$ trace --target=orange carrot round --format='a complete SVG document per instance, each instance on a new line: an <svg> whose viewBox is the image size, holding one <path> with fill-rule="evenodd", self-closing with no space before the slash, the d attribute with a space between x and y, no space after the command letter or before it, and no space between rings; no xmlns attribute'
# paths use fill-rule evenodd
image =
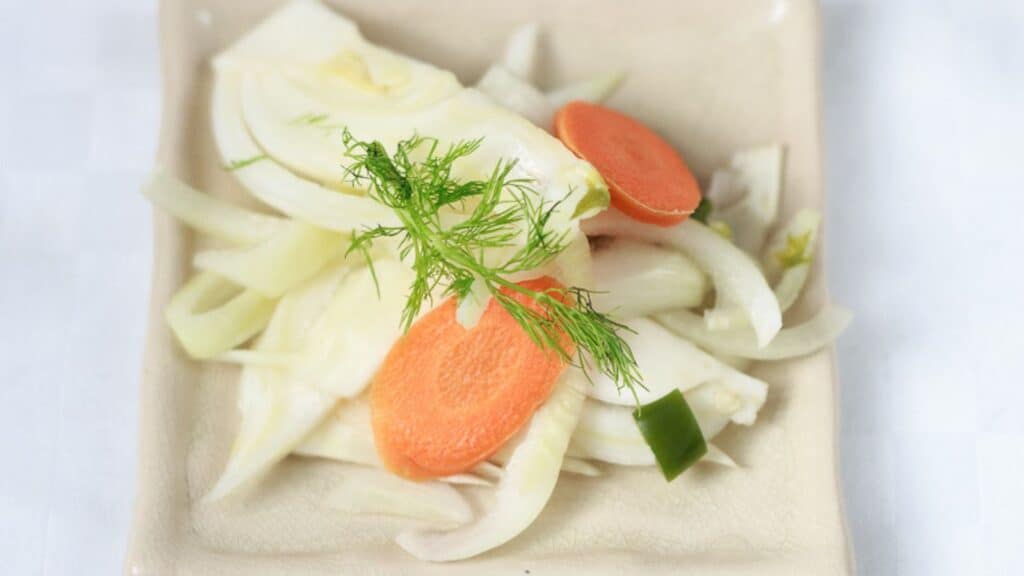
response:
<svg viewBox="0 0 1024 576"><path fill-rule="evenodd" d="M606 107L581 101L573 101L562 107L555 117L555 134L574 153L592 164L607 182L611 195L611 204L622 212L639 221L665 226L677 224L687 218L697 207L701 198L698 183L680 155L672 146L645 125L625 115Z"/></svg>
<svg viewBox="0 0 1024 576"><path fill-rule="evenodd" d="M449 475L469 470L492 455L529 420L533 413L548 397L566 364L557 354L534 343L515 320L493 298L475 326L468 330L456 321L456 300L450 299L417 321L389 353L375 378L370 392L373 432L378 452L385 465L396 474L415 480ZM555 280L546 277L519 283L523 287L536 292L562 288ZM530 297L505 289L507 294L535 310L540 308ZM563 347L572 352L572 342L566 337Z"/></svg>

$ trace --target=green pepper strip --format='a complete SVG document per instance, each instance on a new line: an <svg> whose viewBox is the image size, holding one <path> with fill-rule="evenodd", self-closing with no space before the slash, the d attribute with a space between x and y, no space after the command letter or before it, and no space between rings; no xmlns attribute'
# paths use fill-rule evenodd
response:
<svg viewBox="0 0 1024 576"><path fill-rule="evenodd" d="M694 415L680 391L676 389L655 401L637 408L633 412L633 416L646 442L650 447L663 474L668 481L673 480L707 453L707 445Z"/></svg>

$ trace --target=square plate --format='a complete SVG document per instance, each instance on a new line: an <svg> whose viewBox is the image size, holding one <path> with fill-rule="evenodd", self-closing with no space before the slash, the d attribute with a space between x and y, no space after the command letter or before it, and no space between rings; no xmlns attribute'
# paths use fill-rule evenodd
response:
<svg viewBox="0 0 1024 576"><path fill-rule="evenodd" d="M768 401L753 428L731 427L717 442L741 464L739 471L702 465L669 485L655 471L608 467L602 478L561 477L550 504L530 529L509 544L471 560L445 565L423 564L404 553L391 540L393 525L374 519L348 518L323 508L320 498L342 466L291 458L272 473L256 495L239 503L209 507L199 502L224 463L234 430L234 368L195 365L180 353L164 323L162 309L188 274L195 240L189 231L157 212L153 287L141 396L138 495L127 568L131 574L201 573L232 574L497 574L619 573L640 569L647 573L754 574L847 574L851 569L837 477L835 396L837 384L831 352L757 369L770 386ZM655 0L628 2L582 0L497 2L370 0L336 0L334 6L358 23L369 40L454 71L470 84L499 53L504 39L520 23L538 20L545 30L540 84L550 87L619 66L630 74L610 104L647 122L678 147L700 178L726 162L732 151L769 142L784 142L788 152L783 217L802 207L823 208L819 125L819 9L812 0ZM220 165L209 126L210 58L279 4L271 0L163 0L161 7L163 109L159 164L204 191L244 201L244 193ZM792 316L797 320L827 302L819 258L807 292Z"/></svg>

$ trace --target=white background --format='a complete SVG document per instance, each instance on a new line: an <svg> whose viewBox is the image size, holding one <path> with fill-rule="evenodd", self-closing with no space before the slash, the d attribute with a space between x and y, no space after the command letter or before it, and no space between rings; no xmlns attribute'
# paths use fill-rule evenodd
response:
<svg viewBox="0 0 1024 576"><path fill-rule="evenodd" d="M846 504L861 575L1024 574L1024 417L1022 228L1024 221L1024 1L885 1L826 2L823 10L825 109L829 194L827 253L833 298L856 311L856 322L838 344L842 382L842 455ZM134 478L137 389L151 262L149 210L137 190L153 158L159 108L155 6L138 0L3 2L0 15L0 483L0 572L15 575L44 574L106 575L120 572L130 515Z"/></svg>

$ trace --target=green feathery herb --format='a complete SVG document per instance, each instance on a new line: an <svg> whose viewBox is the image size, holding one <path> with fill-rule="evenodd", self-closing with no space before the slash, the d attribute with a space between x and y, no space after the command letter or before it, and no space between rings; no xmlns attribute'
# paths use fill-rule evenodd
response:
<svg viewBox="0 0 1024 576"><path fill-rule="evenodd" d="M588 364L574 359L562 342L563 333L588 355L593 366L636 395L636 387L642 386L634 354L618 332L629 328L594 308L589 290L577 287L534 292L507 279L510 275L537 269L557 256L567 246L567 234L551 232L548 225L560 203L543 203L529 180L512 178L515 161L498 161L487 180L460 181L452 176L452 164L478 150L481 140L464 141L443 149L437 139L417 136L399 142L393 155L379 142L358 141L346 130L342 135L350 162L347 174L351 183L366 187L371 198L395 211L401 226L377 226L354 234L349 251L369 256L368 246L378 238L396 238L402 259L411 261L415 274L402 317L403 327L407 330L436 289L462 300L479 282L518 323L533 341L586 371ZM485 261L484 253L493 249L508 249L511 255L503 262ZM468 209L453 222L442 223L442 212L451 208ZM537 310L514 299L510 293L524 294L539 305Z"/></svg>
<svg viewBox="0 0 1024 576"><path fill-rule="evenodd" d="M248 158L234 160L223 166L224 169L228 171L234 171L248 166L268 158L267 154L259 154Z"/></svg>

